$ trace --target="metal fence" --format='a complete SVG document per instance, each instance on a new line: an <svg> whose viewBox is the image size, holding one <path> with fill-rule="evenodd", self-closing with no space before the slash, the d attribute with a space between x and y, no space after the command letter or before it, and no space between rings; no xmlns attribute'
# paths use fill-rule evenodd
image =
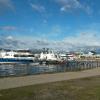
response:
<svg viewBox="0 0 100 100"><path fill-rule="evenodd" d="M8 64L4 65L0 65L0 77L5 76L3 77L8 76L15 76L30 75L37 74L48 73L52 73L63 72L74 71L78 71L82 70L91 69L95 68L100 67L100 61L96 61L95 59L95 61L91 60L92 61L68 61L64 64L54 65L49 64L51 65L40 65L24 64L14 64L12 65Z"/></svg>
<svg viewBox="0 0 100 100"><path fill-rule="evenodd" d="M92 61L69 61L66 63L66 67L67 69L65 70L70 71L74 71L75 69L75 71L79 70L83 70L95 68L100 67L100 61L96 61L90 60Z"/></svg>

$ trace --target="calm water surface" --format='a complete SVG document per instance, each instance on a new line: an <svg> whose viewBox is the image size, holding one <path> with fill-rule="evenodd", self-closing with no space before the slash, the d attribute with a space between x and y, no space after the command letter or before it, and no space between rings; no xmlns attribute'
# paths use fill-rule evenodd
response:
<svg viewBox="0 0 100 100"><path fill-rule="evenodd" d="M39 65L25 64L8 64L10 65L5 64L7 65L3 64L1 65L0 66L0 76L17 76L26 75L39 74L43 73L58 72L63 72L65 70L66 66L64 65Z"/></svg>
<svg viewBox="0 0 100 100"><path fill-rule="evenodd" d="M100 61L72 61L68 62L66 64L54 65L42 65L26 64L0 64L0 77L5 76L15 76L30 75L37 74L48 73L61 72L70 71L74 71L88 69L99 67L100 67Z"/></svg>

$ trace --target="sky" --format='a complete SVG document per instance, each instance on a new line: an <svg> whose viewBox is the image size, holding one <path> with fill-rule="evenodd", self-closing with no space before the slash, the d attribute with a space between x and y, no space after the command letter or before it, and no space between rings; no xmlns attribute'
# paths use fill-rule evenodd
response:
<svg viewBox="0 0 100 100"><path fill-rule="evenodd" d="M61 49L70 49L75 47L84 46L100 46L100 34L99 36L100 28L100 8L99 3L100 5L100 0L0 0L0 48L18 48L22 49L33 48L41 48L45 47Z"/></svg>

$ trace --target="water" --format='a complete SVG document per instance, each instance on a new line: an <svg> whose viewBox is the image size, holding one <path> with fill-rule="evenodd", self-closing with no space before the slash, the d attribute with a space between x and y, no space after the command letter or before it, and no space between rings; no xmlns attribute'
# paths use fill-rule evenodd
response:
<svg viewBox="0 0 100 100"><path fill-rule="evenodd" d="M31 75L38 74L47 73L51 73L62 72L73 71L77 71L86 69L90 69L98 67L100 67L100 61L70 61L65 64L55 65L41 65L25 64L1 64L0 67L0 77L11 76L16 76Z"/></svg>
<svg viewBox="0 0 100 100"><path fill-rule="evenodd" d="M6 65L2 64L1 66L0 64L0 76L15 76L30 75L37 74L46 73L59 72L63 72L65 67L66 66L56 65L38 65L24 64L15 64L11 65L13 64Z"/></svg>

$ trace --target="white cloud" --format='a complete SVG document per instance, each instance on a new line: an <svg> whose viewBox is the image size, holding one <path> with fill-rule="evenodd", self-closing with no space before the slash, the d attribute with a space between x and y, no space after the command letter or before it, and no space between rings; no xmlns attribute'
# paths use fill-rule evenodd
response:
<svg viewBox="0 0 100 100"><path fill-rule="evenodd" d="M0 26L0 30L10 31L18 29L14 26Z"/></svg>
<svg viewBox="0 0 100 100"><path fill-rule="evenodd" d="M69 9L72 9L81 8L81 4L76 0L58 0L58 2L60 2L62 4L61 11L65 11Z"/></svg>
<svg viewBox="0 0 100 100"><path fill-rule="evenodd" d="M89 15L93 14L93 9L88 5L82 5L82 8L81 9L87 13Z"/></svg>
<svg viewBox="0 0 100 100"><path fill-rule="evenodd" d="M74 45L77 46L100 46L100 41L99 37L98 37L93 33L83 33L79 34L75 36L65 38L64 41L65 43L69 43Z"/></svg>
<svg viewBox="0 0 100 100"><path fill-rule="evenodd" d="M0 12L4 12L2 11L7 10L9 9L14 10L14 6L11 0L0 0Z"/></svg>
<svg viewBox="0 0 100 100"><path fill-rule="evenodd" d="M41 12L39 13L45 12L45 7L41 5L37 4L30 3L31 6L34 11Z"/></svg>
<svg viewBox="0 0 100 100"><path fill-rule="evenodd" d="M58 50L63 49L68 50L79 47L90 46L100 46L100 38L99 34L100 30L99 28L100 24L99 26L100 23L92 23L89 25L84 26L80 28L79 29L81 30L76 30L76 32L72 31L76 34L70 36L66 34L66 36L67 37L63 38L63 33L67 32L67 27L66 30L63 26L63 28L59 25L55 25L52 27L50 32L48 33L43 34L42 32L41 36L39 32L39 35L35 36L32 37L32 36L15 37L11 35L6 36L0 35L0 47L3 48L3 47L6 48L17 48L21 49L32 48L41 48L45 47L49 48L60 49ZM8 30L10 29L8 28L3 28ZM61 37L60 40L57 38ZM11 29L13 29L12 27ZM62 37L62 41L61 39Z"/></svg>
<svg viewBox="0 0 100 100"><path fill-rule="evenodd" d="M57 3L61 6L60 11L65 12L69 11L70 9L71 11L76 9L76 10L80 9L84 11L88 14L91 14L93 12L90 6L88 5L81 4L78 0L56 0Z"/></svg>
<svg viewBox="0 0 100 100"><path fill-rule="evenodd" d="M11 36L7 36L6 39L11 40L13 40L13 37Z"/></svg>
<svg viewBox="0 0 100 100"><path fill-rule="evenodd" d="M90 33L86 32L88 33L80 33L74 36L69 36L64 38L66 39L58 40L51 40L44 38L45 39L41 38L34 38L34 37L30 39L30 38L27 37L26 39L21 39L20 37L20 39L17 37L13 37L10 35L5 37L1 37L0 40L0 48L7 48L20 49L35 48L51 48L61 50L67 50L74 49L78 47L93 46L100 46L100 37L96 36L96 34L94 33Z"/></svg>

